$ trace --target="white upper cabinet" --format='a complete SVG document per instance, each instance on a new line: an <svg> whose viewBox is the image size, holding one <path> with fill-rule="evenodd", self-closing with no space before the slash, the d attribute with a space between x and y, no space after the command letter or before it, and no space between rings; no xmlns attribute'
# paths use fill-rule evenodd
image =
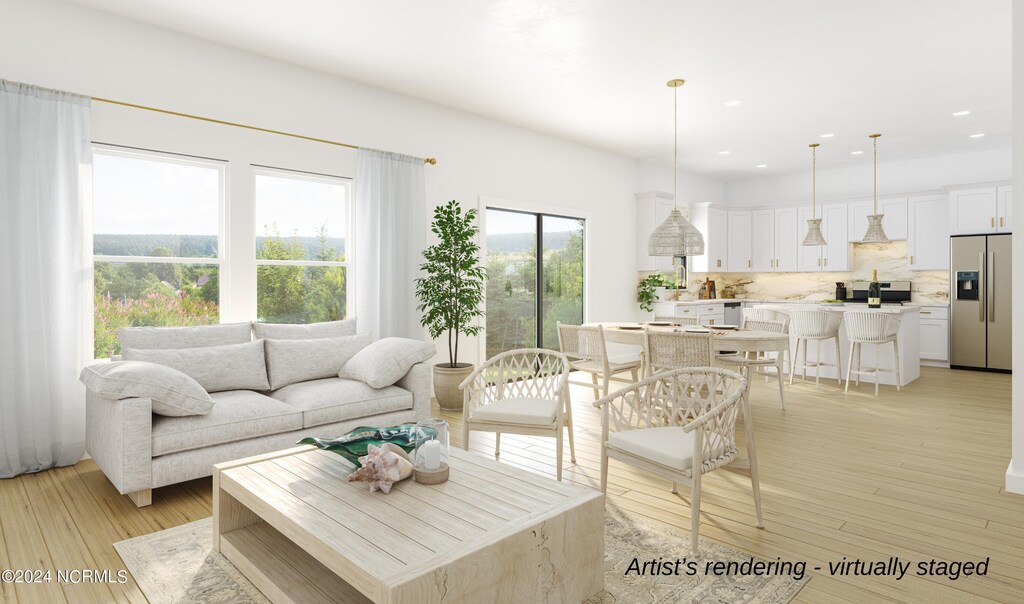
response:
<svg viewBox="0 0 1024 604"><path fill-rule="evenodd" d="M772 210L755 210L750 213L750 244L751 266L748 272L769 272L775 270L775 236L774 217L776 212ZM733 234L730 233L730 241ZM732 251L730 249L730 260Z"/></svg>
<svg viewBox="0 0 1024 604"><path fill-rule="evenodd" d="M795 272L799 270L798 261L802 238L800 230L800 225L805 223L799 223L798 208L793 207L774 210L774 233L773 240L774 256L772 260L773 270L777 272ZM759 260L755 251L755 266Z"/></svg>
<svg viewBox="0 0 1024 604"><path fill-rule="evenodd" d="M851 250L848 238L848 213L847 204L826 204L821 207L823 221L822 230L827 243L823 250L822 271L849 271Z"/></svg>
<svg viewBox="0 0 1024 604"><path fill-rule="evenodd" d="M667 272L672 270L672 257L648 256L648 240L653 230L667 218L673 207L673 197L669 194L657 192L636 194L637 206L637 259L639 271L662 271Z"/></svg>
<svg viewBox="0 0 1024 604"><path fill-rule="evenodd" d="M994 186L978 188L954 190L949 193L949 231L953 235L988 234L998 232L997 222L998 210L998 189Z"/></svg>
<svg viewBox="0 0 1024 604"><path fill-rule="evenodd" d="M884 215L883 222L883 228L889 240L903 240L908 239L908 201L907 197L879 199L878 203L878 211ZM852 202L848 203L848 241L853 242L861 241L867 229L867 220L866 216L872 213L874 205L872 200Z"/></svg>
<svg viewBox="0 0 1024 604"><path fill-rule="evenodd" d="M1008 186L997 187L997 231L1001 233L1008 233L1012 232L1012 187Z"/></svg>
<svg viewBox="0 0 1024 604"><path fill-rule="evenodd" d="M688 258L688 266L691 271L698 272L722 272L727 270L728 235L727 212L723 209L704 203L693 206L692 215L692 224L701 231L705 241L705 254Z"/></svg>
<svg viewBox="0 0 1024 604"><path fill-rule="evenodd" d="M909 268L913 270L949 270L949 237L950 233L948 204L950 197L943 195L932 196L910 197L908 205L909 226L908 243L908 256Z"/></svg>
<svg viewBox="0 0 1024 604"><path fill-rule="evenodd" d="M727 272L750 272L752 268L752 248L751 211L727 211Z"/></svg>

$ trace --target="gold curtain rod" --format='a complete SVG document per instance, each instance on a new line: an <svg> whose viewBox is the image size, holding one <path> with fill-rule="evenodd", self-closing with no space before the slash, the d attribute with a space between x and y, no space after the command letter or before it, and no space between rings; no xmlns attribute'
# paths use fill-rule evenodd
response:
<svg viewBox="0 0 1024 604"><path fill-rule="evenodd" d="M98 97L91 97L93 101L144 110L218 124L289 137L358 150L359 146L335 141L265 128L217 119L136 104ZM437 159L429 157L424 159L424 164L436 165Z"/></svg>

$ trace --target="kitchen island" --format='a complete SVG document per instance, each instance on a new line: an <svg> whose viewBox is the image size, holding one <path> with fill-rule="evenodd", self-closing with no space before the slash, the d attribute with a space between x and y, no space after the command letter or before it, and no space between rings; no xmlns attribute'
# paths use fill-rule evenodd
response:
<svg viewBox="0 0 1024 604"><path fill-rule="evenodd" d="M853 311L862 311L891 314L901 321L897 343L900 361L901 386L911 383L920 376L920 307L913 305L895 305L872 309L868 308L866 304L827 305L796 302L797 303L772 303L758 304L756 308L771 309L787 313L794 309L816 309L841 315ZM844 324L839 331L842 376L837 375L835 367L807 368L808 378L816 376L819 370L821 378L844 378L849 361L850 345ZM892 345L886 344L881 346L866 344L862 346L861 366L865 368L875 367L880 355L882 367L893 367L893 354ZM834 344L828 343L821 346L821 361L835 363ZM895 374L882 372L878 374L879 384L895 385ZM812 343L808 348L807 359L813 361L819 360L817 346ZM791 335L791 353L795 348L795 338Z"/></svg>

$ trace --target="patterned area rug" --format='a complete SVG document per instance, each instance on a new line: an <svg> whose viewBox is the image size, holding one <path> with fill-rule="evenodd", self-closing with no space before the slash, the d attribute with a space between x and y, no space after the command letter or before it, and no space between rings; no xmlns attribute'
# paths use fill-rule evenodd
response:
<svg viewBox="0 0 1024 604"><path fill-rule="evenodd" d="M701 603L728 604L783 604L789 602L809 579L795 580L789 576L716 576L699 573L693 576L676 576L624 575L634 560L683 559L688 553L690 534L630 516L609 507L606 517L605 544L605 591L588 600L586 604L621 604L625 603L676 604ZM200 602L207 603L266 603L266 599L229 561L211 549L212 519L208 518L166 530L116 543L114 546L151 604ZM750 560L750 555L710 540L701 539L701 564L709 560L736 561Z"/></svg>

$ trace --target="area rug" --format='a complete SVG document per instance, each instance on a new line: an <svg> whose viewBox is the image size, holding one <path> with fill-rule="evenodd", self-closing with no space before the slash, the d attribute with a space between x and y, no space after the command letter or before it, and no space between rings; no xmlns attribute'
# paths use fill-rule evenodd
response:
<svg viewBox="0 0 1024 604"><path fill-rule="evenodd" d="M625 514L610 508L606 516L605 539L605 591L588 600L586 604L687 604L691 603L738 604L783 604L790 601L809 579L796 580L789 576L713 576L700 572L692 576L671 576L624 574L635 559L639 561L684 559L688 554L690 534ZM153 604L201 602L206 603L264 603L268 600L225 558L211 549L212 518L202 520L113 544L147 599ZM710 540L701 539L701 566L708 560L737 561L750 560L750 555Z"/></svg>

